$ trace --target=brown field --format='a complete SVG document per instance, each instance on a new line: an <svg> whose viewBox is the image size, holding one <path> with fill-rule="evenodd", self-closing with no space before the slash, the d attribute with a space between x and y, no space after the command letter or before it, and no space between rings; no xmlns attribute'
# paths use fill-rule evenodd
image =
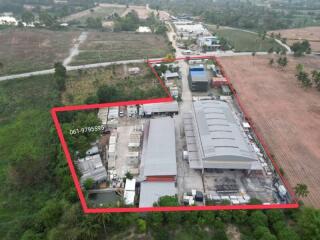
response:
<svg viewBox="0 0 320 240"><path fill-rule="evenodd" d="M294 42L304 40L308 40L310 43L312 50L313 51L320 52L320 27L305 27L307 28L289 29L273 31L276 34L281 33L281 36L287 38L287 43L291 46ZM270 31L269 34L271 33Z"/></svg>
<svg viewBox="0 0 320 240"><path fill-rule="evenodd" d="M124 16L129 13L129 12L133 10L137 12L139 18L142 19L147 19L151 12L151 10L146 8L146 6L141 6L129 5L129 8L125 9L127 10L121 15Z"/></svg>
<svg viewBox="0 0 320 240"><path fill-rule="evenodd" d="M99 17L103 19L106 17L110 16L114 12L120 14L118 15L122 15L126 10L126 5L110 4L99 4L99 6L86 10L72 14L62 19L63 22L78 21L82 22L83 23L85 22L87 18L92 17L96 18Z"/></svg>
<svg viewBox="0 0 320 240"><path fill-rule="evenodd" d="M4 65L0 70L0 75L18 73L51 68L56 61L63 61L69 54L69 50L73 43L78 37L80 33L75 31L70 32L42 30L35 30L27 29L19 30L9 29L0 31L0 62Z"/></svg>
<svg viewBox="0 0 320 240"><path fill-rule="evenodd" d="M308 197L303 199L306 204L316 207L320 207L320 110L320 92L314 89L305 89L300 86L295 77L295 67L298 62L305 64L306 71L320 67L320 59L311 57L297 58L290 58L288 67L284 70L281 70L276 67L272 67L268 64L270 56L257 57L253 60L251 56L243 57L229 57L221 58L221 62L226 72L239 95L241 101L259 133L261 134L279 166L283 168L285 176L292 187L299 183L304 183L308 186L310 193Z"/></svg>

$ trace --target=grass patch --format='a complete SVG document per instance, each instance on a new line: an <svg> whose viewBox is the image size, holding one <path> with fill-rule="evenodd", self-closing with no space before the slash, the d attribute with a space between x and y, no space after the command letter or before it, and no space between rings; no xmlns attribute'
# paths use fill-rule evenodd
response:
<svg viewBox="0 0 320 240"><path fill-rule="evenodd" d="M149 33L143 34L124 32L119 33L101 32L91 32L88 38L83 45L80 46L80 54L73 59L72 65L77 65L89 63L108 62L112 61L127 60L149 58L163 57L172 51L167 40L164 36Z"/></svg>
<svg viewBox="0 0 320 240"><path fill-rule="evenodd" d="M11 81L6 81L0 82L0 123L2 123L13 119L19 113L28 109L44 109L49 110L52 106L58 102L58 94L55 88L55 82L52 75L44 75L42 76L35 76L27 78L22 79L18 79Z"/></svg>
<svg viewBox="0 0 320 240"><path fill-rule="evenodd" d="M208 27L211 32L216 34L220 37L222 37L227 40L228 43L232 45L233 49L237 52L266 52L270 49L272 48L275 50L278 48L282 49L282 46L281 46L276 42L272 39L268 38L263 39L257 34L255 34L234 29L228 29L221 27L218 29L216 29L216 26L209 26Z"/></svg>
<svg viewBox="0 0 320 240"><path fill-rule="evenodd" d="M116 65L103 68L99 68L79 71L73 71L68 73L68 78L65 91L62 95L62 100L65 105L83 104L88 97L96 95L98 88L103 85L114 85L119 89L122 95L121 100L150 99L148 98L166 97L165 92L159 82L146 64L139 64ZM128 74L128 67L139 67L141 71L139 75L132 76Z"/></svg>

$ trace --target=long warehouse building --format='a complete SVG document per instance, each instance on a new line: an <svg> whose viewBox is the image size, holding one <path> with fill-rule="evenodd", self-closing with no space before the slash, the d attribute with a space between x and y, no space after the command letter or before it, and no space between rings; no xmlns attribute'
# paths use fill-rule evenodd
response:
<svg viewBox="0 0 320 240"><path fill-rule="evenodd" d="M241 123L240 122L232 111L228 103L222 101L212 100L206 100L202 101L197 101L193 103L193 113L188 113L184 115L184 125L187 144L188 158L190 167L196 169L230 169L253 170L262 170L262 167L259 161L259 157L254 150L245 132L241 127Z"/></svg>
<svg viewBox="0 0 320 240"><path fill-rule="evenodd" d="M177 172L176 158L175 137L175 133L174 120L169 117L152 119L144 126L144 134L143 147L141 161L141 177L145 180L141 183L139 207L152 207L155 202L162 196L174 196L177 192L175 185L175 183Z"/></svg>

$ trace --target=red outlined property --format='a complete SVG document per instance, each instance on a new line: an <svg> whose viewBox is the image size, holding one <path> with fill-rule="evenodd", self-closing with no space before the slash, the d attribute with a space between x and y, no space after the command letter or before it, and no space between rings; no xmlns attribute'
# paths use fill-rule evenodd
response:
<svg viewBox="0 0 320 240"><path fill-rule="evenodd" d="M223 68L220 64L218 58L211 56L195 56L197 57L176 58L175 61L184 61L204 59L212 59L219 67L223 76L226 80L226 85L231 89L234 100L240 109L255 135L261 144L265 153L272 163L275 173L279 176L279 180L285 187L291 199L290 203L279 203L253 204L243 204L223 205L197 206L153 207L129 207L113 208L89 207L79 179L74 161L69 151L68 144L62 130L57 114L70 111L77 111L125 106L144 105L162 103L169 103L174 100L171 96L169 91L166 85L154 69L153 65L168 61L163 59L147 61L147 63L165 91L168 97L155 99L119 102L98 104L97 104L57 107L52 109L51 113L60 141L67 160L70 171L84 212L87 213L100 213L123 212L140 212L163 211L183 211L206 210L229 210L264 209L275 209L298 208L299 206L291 188L284 177L280 173L279 168L269 152L268 147L250 119L234 88L230 82ZM169 182L177 180L169 174L165 176L156 176L152 175L146 177L146 181L151 182Z"/></svg>

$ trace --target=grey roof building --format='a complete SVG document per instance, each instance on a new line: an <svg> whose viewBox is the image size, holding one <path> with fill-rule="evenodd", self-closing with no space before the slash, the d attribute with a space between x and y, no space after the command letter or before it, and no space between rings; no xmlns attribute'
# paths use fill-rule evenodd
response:
<svg viewBox="0 0 320 240"><path fill-rule="evenodd" d="M173 196L177 194L177 190L174 182L142 182L141 185L140 194L139 207L152 207L155 202L157 202L160 197L165 196Z"/></svg>
<svg viewBox="0 0 320 240"><path fill-rule="evenodd" d="M107 178L107 173L105 168L103 165L99 154L95 154L97 155L87 156L85 158L77 159L76 164L77 166L82 175L80 179L81 183L83 183L86 179L90 178L94 180L97 183L104 182Z"/></svg>
<svg viewBox="0 0 320 240"><path fill-rule="evenodd" d="M178 113L179 109L178 104L175 100L171 102L156 103L146 104L142 105L142 111L147 115L159 114L164 113Z"/></svg>
<svg viewBox="0 0 320 240"><path fill-rule="evenodd" d="M210 100L202 100L193 103L193 113L188 113L184 115L184 123L189 162L190 168L201 169L211 168L222 169L234 169L257 170L261 170L262 168L257 155L254 150L246 134L242 128L240 122L227 103L222 101Z"/></svg>
<svg viewBox="0 0 320 240"><path fill-rule="evenodd" d="M171 117L161 118L151 119L149 122L149 126L147 125L145 126L144 143L141 162L141 169L143 173L144 177L153 176L176 176L177 172L176 160L175 133L174 121Z"/></svg>

